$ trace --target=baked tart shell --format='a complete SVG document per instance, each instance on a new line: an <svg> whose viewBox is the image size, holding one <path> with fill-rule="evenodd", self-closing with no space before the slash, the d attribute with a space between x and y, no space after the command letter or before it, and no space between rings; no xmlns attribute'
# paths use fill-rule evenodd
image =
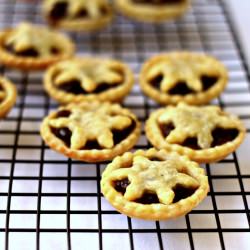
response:
<svg viewBox="0 0 250 250"><path fill-rule="evenodd" d="M135 20L143 22L158 23L165 22L163 21L175 19L183 15L187 10L189 6L190 5L189 0L183 1L183 3L169 6L166 7L162 6L156 6L156 7L149 5L148 7L147 5L141 6L143 4L139 4L131 3L131 1L125 0L115 0L115 6L118 11L126 16L127 16Z"/></svg>
<svg viewBox="0 0 250 250"><path fill-rule="evenodd" d="M37 70L41 70L45 69L49 66L59 61L64 60L69 58L73 55L75 51L75 47L73 43L65 35L56 33L57 41L60 42L62 48L63 46L63 52L57 55L52 55L44 58L24 57L18 56L16 55L11 53L4 48L4 44L9 35L11 34L14 29L9 28L1 32L0 33L0 61L5 65L9 67L19 69L25 71Z"/></svg>
<svg viewBox="0 0 250 250"><path fill-rule="evenodd" d="M142 67L139 78L140 86L143 92L148 96L157 102L163 105L170 104L176 104L180 102L184 102L189 104L196 105L205 104L219 95L225 88L228 82L228 75L227 70L222 63L220 63L217 59L212 56L187 52L173 52L169 53L161 54L153 57L146 61ZM220 73L219 80L211 87L207 90L196 93L192 93L185 95L172 95L168 93L164 93L161 91L155 88L148 82L146 77L148 72L151 67L153 67L164 60L166 58L167 60L169 56L174 57L178 60L179 59L181 61L183 57L189 58L191 59L197 57L197 56L204 60L210 60L213 65L217 65L217 68Z"/></svg>
<svg viewBox="0 0 250 250"><path fill-rule="evenodd" d="M58 29L63 29L69 31L81 31L88 32L97 31L109 25L112 21L114 17L113 16L113 11L111 6L107 6L108 15L104 17L101 17L95 20L87 20L83 18L79 18L71 20L66 19L64 20L59 20L55 22L52 21L48 16L47 11L45 7L43 9L43 14L44 18L51 27Z"/></svg>
<svg viewBox="0 0 250 250"><path fill-rule="evenodd" d="M103 173L101 183L101 190L104 196L111 204L116 209L120 212L130 217L142 219L147 220L164 220L173 219L184 215L188 213L202 201L206 197L209 190L208 179L205 173L204 169L200 168L198 164L189 160L186 156L179 156L181 161L188 163L188 174L194 178L199 182L199 186L193 194L187 198L183 199L178 202L167 205L161 203L153 204L141 204L137 202L129 201L125 199L123 195L115 190L109 177L113 170L120 168L122 164L132 162L134 156L154 157L155 155L161 156L168 157L168 155L178 155L174 152L168 152L164 150L157 151L156 149L150 149L146 151L139 150L134 153L128 152L122 155L115 158L107 167Z"/></svg>
<svg viewBox="0 0 250 250"><path fill-rule="evenodd" d="M206 149L197 150L182 146L177 144L173 144L167 143L165 139L162 135L159 127L157 119L166 110L163 108L152 113L149 118L146 122L145 128L146 136L153 146L159 149L165 149L165 150L178 152L179 154L188 156L190 159L195 161L199 163L208 163L217 162L223 159L236 150L240 145L244 139L246 131L242 123L238 119L238 124L237 128L236 128L239 132L237 136L234 140L221 145Z"/></svg>
<svg viewBox="0 0 250 250"><path fill-rule="evenodd" d="M53 65L49 68L45 74L44 79L44 87L46 91L52 98L61 103L70 103L72 102L77 103L87 101L98 101L102 102L106 101L113 102L121 102L126 96L130 91L133 86L134 82L134 77L133 73L129 67L125 64L121 62L114 60L107 59L107 61L111 61L117 68L123 72L124 78L123 83L118 86L111 88L100 93L81 94L75 95L77 94L68 93L56 87L53 82L55 74L58 72L58 66L60 63ZM73 61L79 61L79 63L83 62L85 63L89 61L94 62L98 64L104 62L102 61L106 59L90 58L74 58Z"/></svg>
<svg viewBox="0 0 250 250"><path fill-rule="evenodd" d="M0 86L5 90L6 94L6 96L2 102L0 100L0 118L2 118L6 116L15 103L16 102L17 92L15 87L14 84L5 78L0 76Z"/></svg>
<svg viewBox="0 0 250 250"><path fill-rule="evenodd" d="M112 148L113 149L101 149L79 150L74 150L68 147L58 138L52 133L49 123L50 119L55 118L57 111L50 113L43 121L41 125L40 133L43 139L49 147L58 152L62 154L71 158L86 162L100 162L107 161L112 159L116 156L121 154L131 149L136 143L140 135L140 124L135 115L127 109L121 108L118 104L114 104L115 108L119 113L119 114L127 116L132 118L135 122L135 127L130 135ZM91 102L93 103L86 102L78 104L82 107L89 107L90 104L92 107L102 105L101 103L97 102ZM75 104L70 104L64 108L69 108Z"/></svg>

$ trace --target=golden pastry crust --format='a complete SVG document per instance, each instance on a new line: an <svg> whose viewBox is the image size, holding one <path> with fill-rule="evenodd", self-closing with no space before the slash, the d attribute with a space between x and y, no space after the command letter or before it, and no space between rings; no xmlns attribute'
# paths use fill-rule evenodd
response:
<svg viewBox="0 0 250 250"><path fill-rule="evenodd" d="M69 38L64 35L54 31L52 31L42 26L37 26L27 23L22 23L17 26L18 27L6 29L0 33L0 61L7 66L23 70L40 70L44 69L53 64L59 61L64 60L69 58L73 55L75 50L74 45ZM27 49L35 49L39 52L39 56L20 56L15 54ZM48 51L49 47L51 49L53 48L58 50L58 54L53 54ZM15 53L10 52L5 46L13 46Z"/></svg>
<svg viewBox="0 0 250 250"><path fill-rule="evenodd" d="M224 89L228 81L228 74L226 69L223 64L216 59L208 55L190 52L172 52L169 53L157 55L146 61L141 70L140 75L140 85L144 93L160 104L176 104L180 102L184 102L196 105L208 103L212 99L218 96ZM171 93L170 91L179 84L184 82L189 89L189 93ZM159 81L159 88L153 86L152 81L160 76L161 77ZM205 77L204 81L214 81L212 85L208 88L203 83L202 77ZM204 91L204 85L206 88Z"/></svg>
<svg viewBox="0 0 250 250"><path fill-rule="evenodd" d="M109 59L91 58L74 58L69 60L60 62L50 67L46 73L44 79L44 87L49 95L60 103L64 103L88 101L102 101L119 102L129 93L134 83L134 78L133 73L127 65L119 61ZM59 87L68 82L74 83L77 79L82 89L82 94L71 92L69 92ZM103 83L110 87L101 91L95 92L98 86L103 86Z"/></svg>
<svg viewBox="0 0 250 250"><path fill-rule="evenodd" d="M50 25L59 28L65 29L71 31L93 31L98 30L108 25L112 21L113 17L113 11L111 5L107 0L90 0L92 1L84 0L71 0L63 1L67 3L67 7L64 14L61 18L57 20L53 20L50 14L56 4L58 4L62 1L58 0L45 0L43 3L43 14L46 19ZM89 16L81 17L76 17L77 13L82 12L80 11L84 10L84 14ZM106 11L103 15L102 10Z"/></svg>
<svg viewBox="0 0 250 250"><path fill-rule="evenodd" d="M183 15L187 10L190 4L190 0L184 0L180 3L174 4L163 4L159 5L140 3L141 4L132 2L132 0L115 0L114 2L117 10L126 16L127 16L138 21L147 22L151 22L156 23L163 22L167 20L170 20L175 19Z"/></svg>
<svg viewBox="0 0 250 250"><path fill-rule="evenodd" d="M206 106L202 107L190 106L181 102L177 107L169 106L165 108L159 109L152 113L146 123L145 131L148 139L156 148L175 151L181 154L186 155L192 160L202 163L216 162L224 158L237 149L244 139L245 133L245 128L238 118L223 111L219 107L213 106ZM221 134L223 140L223 130L231 130L232 135L227 135L230 140L222 143L218 143L218 145L213 145L213 141L217 139L213 137L213 133L217 128L219 132L218 138ZM188 138L195 138L198 147L194 146L198 149L191 148L185 144ZM169 126L170 125L171 129L166 137L163 134L161 126Z"/></svg>
<svg viewBox="0 0 250 250"><path fill-rule="evenodd" d="M93 102L85 102L78 104L70 104L67 106L59 108L57 111L53 112L43 120L40 132L43 139L51 148L69 157L83 161L90 162L99 162L113 159L114 157L127 151L133 147L138 139L140 134L140 124L137 119L136 116L127 109L122 108L120 105L116 104ZM52 128L57 129L66 127L71 132L69 139L69 145L67 146L65 142L58 137L52 132ZM116 135L113 130L124 132L127 129L126 135L116 142ZM88 142L92 142L92 145L95 140L95 146L89 146ZM59 112L65 114L58 117ZM66 113L70 111L70 115ZM89 149L91 147L94 149Z"/></svg>
<svg viewBox="0 0 250 250"><path fill-rule="evenodd" d="M174 152L168 152L163 150L150 149L146 151L139 150L134 153L129 152L117 157L110 163L102 174L101 187L102 192L106 199L120 212L132 217L149 220L165 220L175 218L186 214L199 204L206 196L209 190L208 179L203 169L196 163L189 160L186 156L182 156ZM154 202L145 202L145 197L143 205L143 196L145 192L156 195ZM117 188L117 181L123 181L127 179L126 187L122 186L123 190ZM190 190L186 197L182 196L184 188ZM181 193L180 198L178 192L178 186Z"/></svg>
<svg viewBox="0 0 250 250"><path fill-rule="evenodd" d="M16 101L17 92L15 86L10 81L5 78L1 76L0 77L0 118L1 118L5 117L10 110L12 108Z"/></svg>

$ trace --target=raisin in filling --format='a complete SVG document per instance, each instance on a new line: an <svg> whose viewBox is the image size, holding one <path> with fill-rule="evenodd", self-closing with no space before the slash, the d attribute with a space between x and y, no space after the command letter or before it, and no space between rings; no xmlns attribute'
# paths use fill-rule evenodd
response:
<svg viewBox="0 0 250 250"><path fill-rule="evenodd" d="M72 132L66 127L61 128L57 128L51 127L51 130L53 134L64 142L67 147L70 147L71 142L71 138Z"/></svg>
<svg viewBox="0 0 250 250"><path fill-rule="evenodd" d="M191 89L190 89L186 83L187 82L183 82L181 81L179 82L172 88L168 91L168 94L173 95L184 95L182 96L189 94L195 93L196 92Z"/></svg>
<svg viewBox="0 0 250 250"><path fill-rule="evenodd" d="M198 150L202 148L198 145L198 143L197 138L195 137L190 137L186 139L185 138L184 142L181 143L182 146L192 148L190 149Z"/></svg>
<svg viewBox="0 0 250 250"><path fill-rule="evenodd" d="M227 129L221 128L217 127L219 128L215 128L212 133L213 139L212 145L211 146L213 147L222 145L230 141L232 141L237 137L239 133L238 129Z"/></svg>
<svg viewBox="0 0 250 250"><path fill-rule="evenodd" d="M171 95L179 95L183 96L185 95L197 93L195 91L188 87L187 83L185 81L181 81L177 83L176 84L176 85L168 91L168 94ZM202 87L202 91L206 91L212 87L217 83L218 79L218 77L216 76L212 76L202 75L201 77ZM160 90L161 81L163 80L163 75L158 75L158 76L151 80L150 83L153 87L159 90Z"/></svg>
<svg viewBox="0 0 250 250"><path fill-rule="evenodd" d="M76 80L74 80L63 84L59 86L57 86L57 88L65 92L77 95L80 94L86 94L86 93L82 87L81 86L80 82Z"/></svg>
<svg viewBox="0 0 250 250"><path fill-rule="evenodd" d="M218 77L216 76L209 76L203 75L202 77L201 75L201 79L203 86L203 91L206 91L215 85L218 80Z"/></svg>
<svg viewBox="0 0 250 250"><path fill-rule="evenodd" d="M165 138L169 135L171 131L175 129L175 127L173 123L170 123L166 124L159 124L159 127L164 138Z"/></svg>
<svg viewBox="0 0 250 250"><path fill-rule="evenodd" d="M59 2L55 4L49 14L49 18L54 22L60 21L62 19L66 17L68 5L67 2Z"/></svg>
<svg viewBox="0 0 250 250"><path fill-rule="evenodd" d="M102 6L100 7L100 11L102 15L102 16L106 16L107 15L109 11L107 7L106 6Z"/></svg>
<svg viewBox="0 0 250 250"><path fill-rule="evenodd" d="M60 50L58 48L54 47L53 47L50 49L50 53L54 55L56 55L60 54Z"/></svg>
<svg viewBox="0 0 250 250"><path fill-rule="evenodd" d="M126 189L130 183L130 182L127 177L126 179L114 181L114 184L113 184L116 191L121 193L124 194L125 194L126 190Z"/></svg>
<svg viewBox="0 0 250 250"><path fill-rule="evenodd" d="M216 127L212 132L213 141L211 145L211 147L214 147L222 145L228 142L232 141L238 136L239 132L237 129L227 129ZM202 148L198 145L197 138L191 137L189 138L188 138L180 145L187 147L197 150L201 149Z"/></svg>
<svg viewBox="0 0 250 250"><path fill-rule="evenodd" d="M90 93L84 90L81 86L81 85L80 81L76 80L72 80L72 81L65 83L59 86L57 86L57 88L65 92L77 95L84 94L98 94L108 90L111 89L118 87L121 83L111 84L113 85L104 82L99 84L98 85L95 90L94 90Z"/></svg>
<svg viewBox="0 0 250 250"><path fill-rule="evenodd" d="M22 51L16 52L13 47L12 45L6 45L5 48L9 53L14 54L18 56L25 57L38 57L39 55L38 51L36 49L32 48L27 49Z"/></svg>
<svg viewBox="0 0 250 250"><path fill-rule="evenodd" d="M173 202L174 203L175 203L183 199L185 199L189 197L194 194L194 192L197 190L193 188L187 188L181 185L176 185L174 189L173 190L175 194L175 196Z"/></svg>
<svg viewBox="0 0 250 250"><path fill-rule="evenodd" d="M150 84L155 88L159 90L160 90L161 83L163 79L163 75L159 75L154 78L150 80Z"/></svg>
<svg viewBox="0 0 250 250"><path fill-rule="evenodd" d="M113 129L112 131L113 135L114 145L118 144L129 136L135 128L136 124L136 122L131 117L132 121L131 125L126 128L122 130L117 130ZM51 127L51 130L54 135L63 141L66 145L66 146L70 147L70 144L72 132L66 127L61 128L57 128ZM99 150L104 149L104 148L100 146L98 142L95 140L88 140L84 147L80 149L82 150L101 149ZM69 111L65 110L63 111L59 111L57 115L61 115L58 117L67 117L70 115ZM62 112L61 114L59 113Z"/></svg>
<svg viewBox="0 0 250 250"><path fill-rule="evenodd" d="M89 16L88 11L86 9L82 8L76 15L75 17L78 18L88 18Z"/></svg>
<svg viewBox="0 0 250 250"><path fill-rule="evenodd" d="M139 199L134 200L134 202L144 204L146 205L147 204L161 203L160 202L157 195L155 193L145 192L144 193Z"/></svg>
<svg viewBox="0 0 250 250"><path fill-rule="evenodd" d="M177 4L182 3L185 1L183 0L132 0L134 3L139 4L145 4L158 5L173 4Z"/></svg>
<svg viewBox="0 0 250 250"><path fill-rule="evenodd" d="M128 137L133 131L134 130L136 126L136 122L131 117L132 122L128 127L122 130L113 129L112 131L113 135L114 144L118 144Z"/></svg>
<svg viewBox="0 0 250 250"><path fill-rule="evenodd" d="M13 47L12 45L7 45L9 46L5 46L5 49L12 54L14 54L21 57L39 57L39 52L34 48L29 48L22 51L16 52ZM54 47L53 46L50 50L50 52L52 55L56 55L60 54L60 50L58 48Z"/></svg>
<svg viewBox="0 0 250 250"><path fill-rule="evenodd" d="M57 112L56 117L56 118L65 117L69 117L71 113L69 110L61 110Z"/></svg>
<svg viewBox="0 0 250 250"><path fill-rule="evenodd" d="M165 160L157 157L149 157L149 160L152 161L163 161Z"/></svg>
<svg viewBox="0 0 250 250"><path fill-rule="evenodd" d="M1 86L1 82L0 85L0 91L3 92L5 91L3 87ZM4 96L2 99L0 96L0 103L4 100Z"/></svg>

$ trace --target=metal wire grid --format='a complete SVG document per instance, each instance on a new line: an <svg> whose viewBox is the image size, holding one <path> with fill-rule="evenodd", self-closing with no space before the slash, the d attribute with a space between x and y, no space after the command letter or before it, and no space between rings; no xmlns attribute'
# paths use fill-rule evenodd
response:
<svg viewBox="0 0 250 250"><path fill-rule="evenodd" d="M242 52L230 21L230 17L223 2L219 0L195 0L191 10L182 20L162 25L152 25L136 24L119 16L115 23L104 31L94 34L71 34L77 45L78 51L90 55L110 56L127 61L137 74L141 63L151 55L163 51L184 49L209 52L223 61L230 70L230 82L228 88L214 103L240 116L247 126L248 135L244 144L238 151L219 163L204 166L208 174L211 190L206 200L188 215L175 221L163 222L146 222L128 218L116 212L102 197L99 184L101 173L106 164L87 164L62 157L45 146L39 135L39 125L42 118L57 106L42 90L42 75L38 73L21 73L1 67L1 73L9 77L15 82L19 92L17 104L8 117L0 123L0 249L105 249L178 249L247 249L250 236L250 218L249 214L250 190L250 171L247 167L250 157L246 154L249 143L250 109L249 72ZM5 27L25 19L34 22L41 22L39 11L39 2L28 3L0 0L0 26ZM157 106L154 102L142 95L137 84L123 105L135 111L142 123ZM146 148L150 147L144 133L135 148Z"/></svg>

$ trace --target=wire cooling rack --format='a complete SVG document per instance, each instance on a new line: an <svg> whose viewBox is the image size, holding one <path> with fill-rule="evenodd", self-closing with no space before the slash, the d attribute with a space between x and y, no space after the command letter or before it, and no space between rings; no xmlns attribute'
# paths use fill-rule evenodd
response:
<svg viewBox="0 0 250 250"><path fill-rule="evenodd" d="M179 219L165 222L149 222L129 218L116 212L101 195L99 184L101 173L106 164L88 164L68 159L56 153L43 144L39 134L39 126L42 118L52 109L56 108L56 104L42 91L42 73L23 73L1 67L0 72L15 82L19 92L18 101L8 117L0 122L0 249L21 250L39 249L43 250L86 249L117 249L121 250L134 249L152 250L163 249L250 249L250 217L249 213L250 199L250 181L249 152L250 105L249 74L243 54L230 21L230 17L223 2L218 0L194 0L192 8L181 20L160 25L139 24L120 17L107 29L95 34L70 34L77 44L78 53L84 54L113 57L128 62L137 75L143 61L150 56L159 52L183 49L208 52L223 61L230 71L230 81L226 90L214 103L235 114L239 115L248 129L247 137L240 149L221 162L204 166L208 174L211 190L205 201L188 215ZM22 20L26 20L38 23L42 22L39 12L39 1L10 1L0 0L0 28L12 25ZM124 105L134 111L143 122L157 105L142 95L136 82L132 92L124 101ZM146 148L149 146L144 132L135 148Z"/></svg>

